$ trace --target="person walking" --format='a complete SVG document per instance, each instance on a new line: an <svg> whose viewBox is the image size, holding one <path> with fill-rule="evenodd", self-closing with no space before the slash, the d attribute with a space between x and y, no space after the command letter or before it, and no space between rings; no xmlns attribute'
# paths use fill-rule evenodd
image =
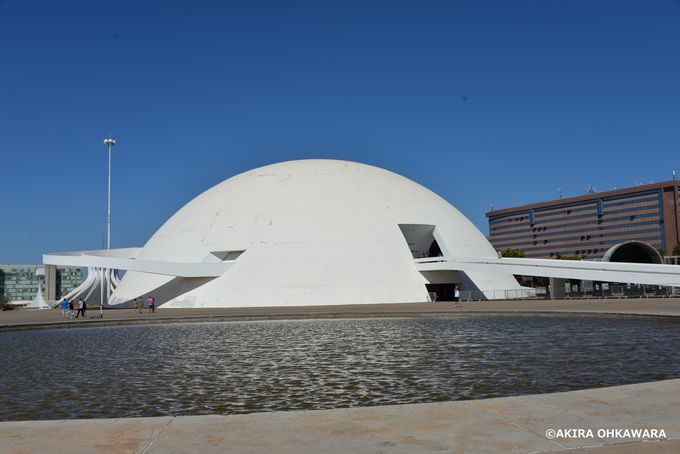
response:
<svg viewBox="0 0 680 454"><path fill-rule="evenodd" d="M460 302L460 292L458 287L456 286L454 290L454 299L455 307L462 307L461 303Z"/></svg>
<svg viewBox="0 0 680 454"><path fill-rule="evenodd" d="M61 310L62 318L68 318L69 312L69 301L65 298L64 297L60 304Z"/></svg>
<svg viewBox="0 0 680 454"><path fill-rule="evenodd" d="M85 300L84 301L81 297L79 300L79 304L83 303L82 304L82 315L84 319L85 317L85 313L87 308Z"/></svg>
<svg viewBox="0 0 680 454"><path fill-rule="evenodd" d="M147 304L150 312L153 313L155 312L155 299L151 296L149 296L147 300Z"/></svg>
<svg viewBox="0 0 680 454"><path fill-rule="evenodd" d="M137 297L134 301L134 309L136 313L142 313L143 306L141 297Z"/></svg>
<svg viewBox="0 0 680 454"><path fill-rule="evenodd" d="M79 299L77 303L77 312L75 318L78 319L81 314L84 319L85 317L83 303L83 299Z"/></svg>
<svg viewBox="0 0 680 454"><path fill-rule="evenodd" d="M74 318L74 307L73 300L69 300L68 303L68 307L69 311L68 313L70 319Z"/></svg>

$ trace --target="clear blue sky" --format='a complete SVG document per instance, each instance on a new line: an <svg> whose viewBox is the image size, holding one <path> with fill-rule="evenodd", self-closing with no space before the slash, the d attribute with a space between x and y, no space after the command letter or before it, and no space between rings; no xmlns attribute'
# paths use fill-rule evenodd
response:
<svg viewBox="0 0 680 454"><path fill-rule="evenodd" d="M557 198L559 186L567 196L582 194L589 183L601 190L670 178L673 167L680 172L680 0L549 0L408 2L336 1L143 2L41 1L0 0L0 179L3 188L0 209L0 262L40 262L42 252L99 248L102 244L106 207L106 152L102 141L110 132L118 141L113 160L113 247L140 246L176 210L207 188L237 173L272 162L305 158L332 158L358 161L390 169L423 184L449 200L486 233L485 212L492 202L497 208Z"/></svg>

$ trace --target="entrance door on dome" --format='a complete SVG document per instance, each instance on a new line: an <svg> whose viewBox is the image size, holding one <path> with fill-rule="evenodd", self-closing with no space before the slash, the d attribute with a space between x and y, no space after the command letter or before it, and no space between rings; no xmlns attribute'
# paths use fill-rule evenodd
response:
<svg viewBox="0 0 680 454"><path fill-rule="evenodd" d="M454 283L429 283L425 285L427 290L431 295L433 302L440 301L453 301L455 289L457 285Z"/></svg>
<svg viewBox="0 0 680 454"><path fill-rule="evenodd" d="M436 226L424 224L399 224L399 227L414 258L432 257L443 256L442 251L434 236Z"/></svg>

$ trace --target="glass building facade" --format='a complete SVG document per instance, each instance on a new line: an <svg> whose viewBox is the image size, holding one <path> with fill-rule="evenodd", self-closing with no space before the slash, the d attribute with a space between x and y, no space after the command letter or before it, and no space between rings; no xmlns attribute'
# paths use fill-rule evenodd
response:
<svg viewBox="0 0 680 454"><path fill-rule="evenodd" d="M0 297L4 297L12 301L26 301L31 300L36 296L39 284L39 280L44 278L36 276L36 270L44 268L44 265L0 265ZM60 298L78 286L83 280L83 269L76 267L57 267L56 272L55 293L57 298Z"/></svg>
<svg viewBox="0 0 680 454"><path fill-rule="evenodd" d="M523 250L527 258L557 258L561 256L576 256L586 259L599 259L612 247L624 242L633 240L647 243L664 254L669 254L677 244L680 236L678 210L678 192L680 188L677 181L666 182L629 188L510 208L488 212L489 232L488 239L498 251L508 248Z"/></svg>

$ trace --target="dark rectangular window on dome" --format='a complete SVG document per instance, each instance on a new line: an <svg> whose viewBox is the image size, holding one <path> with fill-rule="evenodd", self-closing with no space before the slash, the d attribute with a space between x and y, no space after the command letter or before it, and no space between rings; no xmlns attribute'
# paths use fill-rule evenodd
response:
<svg viewBox="0 0 680 454"><path fill-rule="evenodd" d="M399 224L399 227L414 258L436 257L443 255L441 250L434 236L435 226L423 224Z"/></svg>
<svg viewBox="0 0 680 454"><path fill-rule="evenodd" d="M243 250L236 250L232 251L211 251L210 253L217 258L222 261L228 261L235 260L244 252L246 251Z"/></svg>

